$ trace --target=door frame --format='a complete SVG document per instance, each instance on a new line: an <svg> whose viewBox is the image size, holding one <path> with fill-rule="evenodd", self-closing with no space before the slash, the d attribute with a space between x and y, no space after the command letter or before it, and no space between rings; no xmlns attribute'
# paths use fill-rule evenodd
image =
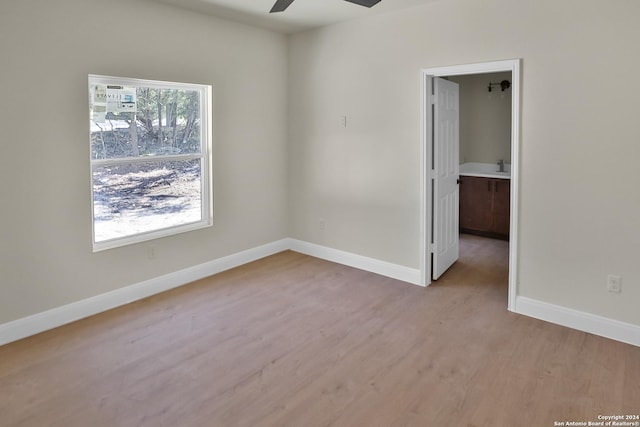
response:
<svg viewBox="0 0 640 427"><path fill-rule="evenodd" d="M433 126L431 114L431 77L440 77L479 74L498 72L511 72L512 82L511 155L511 167L509 265L508 310L515 311L516 306L515 302L517 294L518 226L519 187L520 141L520 96L521 88L520 59L510 59L506 60L487 62L428 68L421 70L421 96L422 100L421 121L422 134L421 155L421 178L420 213L421 223L420 262L421 286L427 286L431 284L431 250L432 232L431 228L432 218L432 195L430 165L432 164L432 154L430 143Z"/></svg>

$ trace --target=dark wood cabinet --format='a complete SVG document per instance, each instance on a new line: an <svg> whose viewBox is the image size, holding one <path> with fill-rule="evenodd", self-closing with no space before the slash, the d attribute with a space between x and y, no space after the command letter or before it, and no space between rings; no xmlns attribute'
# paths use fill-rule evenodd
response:
<svg viewBox="0 0 640 427"><path fill-rule="evenodd" d="M493 205L492 214L493 212L493 226L492 231L505 238L508 240L510 228L510 180L506 179L495 179L494 182Z"/></svg>
<svg viewBox="0 0 640 427"><path fill-rule="evenodd" d="M460 231L463 232L508 240L510 220L509 216L510 204L510 180L492 178L460 176Z"/></svg>

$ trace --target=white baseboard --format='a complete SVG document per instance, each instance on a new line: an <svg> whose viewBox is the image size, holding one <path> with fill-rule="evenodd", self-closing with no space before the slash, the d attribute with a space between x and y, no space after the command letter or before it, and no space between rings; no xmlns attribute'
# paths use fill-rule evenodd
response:
<svg viewBox="0 0 640 427"><path fill-rule="evenodd" d="M250 249L208 262L154 278L109 292L52 309L0 325L0 345L15 341L113 308L172 289L209 276L268 256L289 249L289 242L287 238L281 240Z"/></svg>
<svg viewBox="0 0 640 427"><path fill-rule="evenodd" d="M247 263L290 249L295 251L368 271L411 283L420 284L419 270L405 267L374 259L293 239L287 238L191 267L85 299L6 323L0 325L0 345L19 340L110 309L166 291Z"/></svg>
<svg viewBox="0 0 640 427"><path fill-rule="evenodd" d="M549 322L619 341L637 346L640 346L640 326L619 321L596 315L572 309L543 302L525 297L519 296L516 299L516 307L515 312Z"/></svg>
<svg viewBox="0 0 640 427"><path fill-rule="evenodd" d="M128 303L157 294L285 250L290 250L356 268L417 285L421 283L419 270L295 239L284 239L171 273L86 299L72 303L0 325L0 346ZM542 320L634 345L640 347L640 326L618 321L600 316L520 296L516 298L515 312Z"/></svg>
<svg viewBox="0 0 640 427"><path fill-rule="evenodd" d="M420 270L407 267L352 253L323 246L294 239L290 239L290 250L318 258L342 264L406 282L417 285L421 285L421 279Z"/></svg>

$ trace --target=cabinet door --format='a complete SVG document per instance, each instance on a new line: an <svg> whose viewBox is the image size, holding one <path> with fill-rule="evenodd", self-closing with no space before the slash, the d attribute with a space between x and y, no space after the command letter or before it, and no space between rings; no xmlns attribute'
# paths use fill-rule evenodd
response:
<svg viewBox="0 0 640 427"><path fill-rule="evenodd" d="M501 235L509 236L510 226L510 180L506 179L495 179L494 182L495 190L493 196L493 222L492 231Z"/></svg>
<svg viewBox="0 0 640 427"><path fill-rule="evenodd" d="M492 205L493 183L488 178L461 176L460 195L460 228L470 230L486 231L491 229L492 221Z"/></svg>

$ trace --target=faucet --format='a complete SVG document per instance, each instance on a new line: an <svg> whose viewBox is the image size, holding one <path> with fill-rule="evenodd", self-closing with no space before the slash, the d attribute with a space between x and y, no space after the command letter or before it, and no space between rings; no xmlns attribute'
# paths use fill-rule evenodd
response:
<svg viewBox="0 0 640 427"><path fill-rule="evenodd" d="M504 167L504 161L505 160L501 159L497 161L498 168L499 166L498 172L505 172Z"/></svg>

